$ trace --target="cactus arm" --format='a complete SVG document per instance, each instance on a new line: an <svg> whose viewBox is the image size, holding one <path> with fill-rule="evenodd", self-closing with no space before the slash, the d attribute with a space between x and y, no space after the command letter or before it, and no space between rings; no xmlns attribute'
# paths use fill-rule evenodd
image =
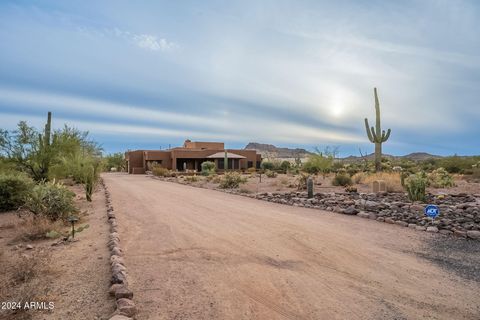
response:
<svg viewBox="0 0 480 320"><path fill-rule="evenodd" d="M374 90L375 101L376 119L376 131L379 135L381 131L381 127L380 110L379 100L378 97L377 90L375 87Z"/></svg>
<svg viewBox="0 0 480 320"><path fill-rule="evenodd" d="M384 130L382 137L382 142L386 142L389 138L391 133L391 129L388 129L386 135Z"/></svg>
<svg viewBox="0 0 480 320"><path fill-rule="evenodd" d="M379 142L378 141L378 136L377 132L376 132L374 127L372 125L371 129L372 135L374 139L372 142L375 143Z"/></svg>
<svg viewBox="0 0 480 320"><path fill-rule="evenodd" d="M366 131L369 139L373 144L375 141L373 137L372 132L370 130L368 120L369 119L365 118L365 123Z"/></svg>

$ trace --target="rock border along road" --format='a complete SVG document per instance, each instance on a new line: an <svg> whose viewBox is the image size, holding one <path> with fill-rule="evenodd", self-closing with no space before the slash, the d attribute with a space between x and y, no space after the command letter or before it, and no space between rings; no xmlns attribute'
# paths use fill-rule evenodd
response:
<svg viewBox="0 0 480 320"><path fill-rule="evenodd" d="M457 276L416 254L430 235L416 232L410 229L322 211L287 206L214 191L154 180L143 175L118 174L103 174L115 210L119 232L122 236L123 257L128 267L129 288L134 292L139 319L479 319L480 283Z"/></svg>

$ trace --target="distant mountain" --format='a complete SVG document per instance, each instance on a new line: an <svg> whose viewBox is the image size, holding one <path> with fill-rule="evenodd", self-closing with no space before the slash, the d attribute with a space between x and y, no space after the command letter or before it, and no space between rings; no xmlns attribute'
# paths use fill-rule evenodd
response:
<svg viewBox="0 0 480 320"><path fill-rule="evenodd" d="M302 148L294 148L296 149L277 147L270 144L265 144L253 142L249 142L244 149L255 150L259 153L265 158L267 157L284 158L305 158L312 153Z"/></svg>
<svg viewBox="0 0 480 320"><path fill-rule="evenodd" d="M438 159L442 158L442 156L434 155L428 153L422 152L415 152L417 153L412 153L402 156L396 156L385 154L382 155L382 157L397 160L406 159L414 161L424 161L430 159ZM350 156L348 157L339 159L348 162L353 162L357 161L362 160L362 156ZM366 160L374 160L376 154L372 153L364 156L368 159Z"/></svg>

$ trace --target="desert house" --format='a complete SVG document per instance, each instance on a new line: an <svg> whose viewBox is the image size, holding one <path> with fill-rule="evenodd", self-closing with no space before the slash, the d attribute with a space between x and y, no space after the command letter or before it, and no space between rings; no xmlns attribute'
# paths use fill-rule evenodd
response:
<svg viewBox="0 0 480 320"><path fill-rule="evenodd" d="M128 173L133 174L142 174L149 170L155 165L176 171L193 171L200 172L202 162L211 161L215 163L217 170L222 171L225 167L225 152L227 152L228 169L240 170L251 168L259 168L261 160L261 155L254 150L236 149L225 149L224 142L193 142L187 139L181 147L176 147L166 150L144 150L126 151L125 158L127 162Z"/></svg>

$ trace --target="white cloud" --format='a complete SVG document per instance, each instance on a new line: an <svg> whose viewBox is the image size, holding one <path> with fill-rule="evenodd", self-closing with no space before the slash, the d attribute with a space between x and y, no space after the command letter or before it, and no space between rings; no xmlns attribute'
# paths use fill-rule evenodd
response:
<svg viewBox="0 0 480 320"><path fill-rule="evenodd" d="M96 37L114 37L122 39L127 42L146 50L165 52L178 48L178 44L165 38L152 34L138 34L128 31L122 30L118 28L107 28L103 29L89 28L82 26L76 28L78 32L84 35Z"/></svg>
<svg viewBox="0 0 480 320"><path fill-rule="evenodd" d="M175 48L176 44L172 42L170 42L163 38L157 38L156 36L147 34L142 34L140 35L135 35L134 34L133 39L138 46L144 49L155 51L167 51Z"/></svg>

